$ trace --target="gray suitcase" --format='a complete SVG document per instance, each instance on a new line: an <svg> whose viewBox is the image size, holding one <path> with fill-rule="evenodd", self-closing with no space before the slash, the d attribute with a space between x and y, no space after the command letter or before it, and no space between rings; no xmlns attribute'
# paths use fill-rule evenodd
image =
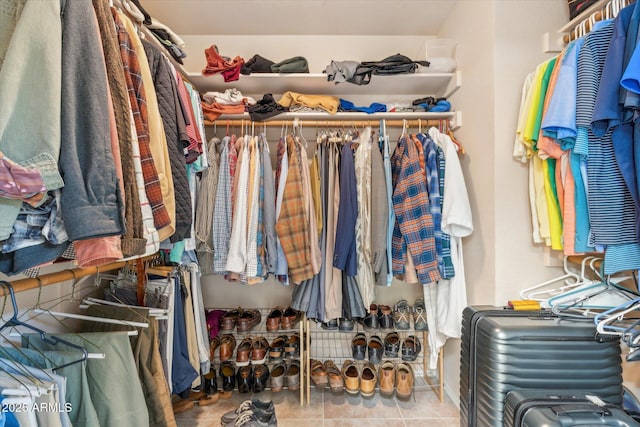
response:
<svg viewBox="0 0 640 427"><path fill-rule="evenodd" d="M555 391L525 390L515 390L507 393L505 402L504 421L504 427L554 427L577 426L603 426L640 427L640 424L618 406L604 404L598 396L580 391L559 390Z"/></svg>
<svg viewBox="0 0 640 427"><path fill-rule="evenodd" d="M603 342L596 338L595 325L591 322L562 320L548 312L534 311L517 311L491 306L470 306L463 311L460 365L460 421L462 427L502 427L505 396L509 391L521 389L556 390L582 390L595 393L608 403L618 405L622 403L622 378L621 351L618 338L608 337Z"/></svg>

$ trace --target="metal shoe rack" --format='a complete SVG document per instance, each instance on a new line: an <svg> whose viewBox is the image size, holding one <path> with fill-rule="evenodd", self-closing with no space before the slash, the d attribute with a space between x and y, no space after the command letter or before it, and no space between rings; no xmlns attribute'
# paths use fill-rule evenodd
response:
<svg viewBox="0 0 640 427"><path fill-rule="evenodd" d="M383 341L388 331L365 331L358 322L352 331L326 330L318 323L305 319L305 351L300 355L306 359L304 363L305 368L306 402L310 404L311 375L310 362L311 358L323 361L332 359L340 370L344 361L348 359L353 360L352 353L352 340L358 332L366 334L367 341L374 335L378 335ZM438 366L436 375L431 375L428 368L429 353L428 340L428 331L416 331L413 327L413 321L408 330L394 330L399 334L402 348L402 341L410 335L414 335L421 340L422 349L415 361L404 363L410 363L415 375L414 390L432 389L442 403L444 398L444 386L443 375L444 361L442 349L438 352ZM394 362L402 362L401 357L391 358L383 355L382 361L390 360ZM365 361L354 361L357 363Z"/></svg>
<svg viewBox="0 0 640 427"><path fill-rule="evenodd" d="M234 349L233 357L229 360L235 361L237 347L245 337L265 337L270 344L274 339L280 335L285 335L289 336L297 332L300 337L300 350L299 354L300 372L300 382L299 395L301 407L304 405L304 395L306 388L306 383L307 379L305 373L306 369L307 358L305 354L305 348L309 348L304 345L305 327L308 322L303 312L301 319L294 329L289 329L285 330L279 329L275 331L267 331L266 326L266 319L272 309L260 308L261 318L260 322L248 331L244 332L237 332L236 328L232 331L225 332L221 331L219 336L228 333L234 335L236 342L236 349ZM216 357L211 362L218 369L220 365L219 352L217 350ZM265 362L269 367L270 372L273 367L273 363L269 361ZM222 310L230 310L228 308Z"/></svg>

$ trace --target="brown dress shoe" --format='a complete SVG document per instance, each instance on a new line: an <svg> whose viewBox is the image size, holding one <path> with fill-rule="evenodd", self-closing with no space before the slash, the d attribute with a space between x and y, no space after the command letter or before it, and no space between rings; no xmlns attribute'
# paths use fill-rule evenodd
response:
<svg viewBox="0 0 640 427"><path fill-rule="evenodd" d="M284 310L281 320L281 330L291 330L295 328L301 317L301 313L298 311L290 307Z"/></svg>
<svg viewBox="0 0 640 427"><path fill-rule="evenodd" d="M243 310L238 319L236 323L238 333L239 332L245 332L249 331L256 325L260 323L261 319L261 314L259 310L253 309L249 309L247 310Z"/></svg>
<svg viewBox="0 0 640 427"><path fill-rule="evenodd" d="M360 392L362 396L369 397L373 396L375 392L375 387L377 383L377 372L374 365L368 361L364 365L361 373L360 384Z"/></svg>
<svg viewBox="0 0 640 427"><path fill-rule="evenodd" d="M325 366L322 361L314 359L310 361L311 374L311 378L313 382L317 387L324 388L328 383L328 379L327 372Z"/></svg>
<svg viewBox="0 0 640 427"><path fill-rule="evenodd" d="M266 330L270 332L276 331L280 329L281 323L281 319L283 314L284 308L279 306L271 310L267 317L266 322Z"/></svg>
<svg viewBox="0 0 640 427"><path fill-rule="evenodd" d="M215 357L215 353L220 344L220 340L217 336L211 339L210 340L209 344L210 356L210 360L213 361Z"/></svg>
<svg viewBox="0 0 640 427"><path fill-rule="evenodd" d="M220 339L219 353L220 361L223 362L230 359L233 355L236 345L236 341L234 336L230 334L224 334Z"/></svg>
<svg viewBox="0 0 640 427"><path fill-rule="evenodd" d="M277 362L282 360L284 356L285 348L288 338L286 335L280 335L273 340L270 345L269 352L269 358L271 362Z"/></svg>
<svg viewBox="0 0 640 427"><path fill-rule="evenodd" d="M353 361L348 359L344 363L342 369L342 373L344 380L345 388L347 392L351 394L355 394L359 393L360 387L360 372L357 366Z"/></svg>
<svg viewBox="0 0 640 427"><path fill-rule="evenodd" d="M413 370L410 364L402 362L397 364L396 365L396 396L403 400L408 400L411 396L415 380Z"/></svg>
<svg viewBox="0 0 640 427"><path fill-rule="evenodd" d="M249 365L250 361L250 355L252 344L252 337L245 337L238 346L236 350L236 366L240 367L241 366L245 366Z"/></svg>
<svg viewBox="0 0 640 427"><path fill-rule="evenodd" d="M221 319L220 331L225 332L230 332L235 328L238 317L240 314L241 310L240 308L234 309L226 311L223 315Z"/></svg>
<svg viewBox="0 0 640 427"><path fill-rule="evenodd" d="M253 339L251 348L250 352L250 356L251 364L255 365L260 364L264 364L266 361L269 348L269 344L265 337L258 337Z"/></svg>
<svg viewBox="0 0 640 427"><path fill-rule="evenodd" d="M394 392L396 371L394 363L390 361L385 361L380 367L378 375L379 379L379 386L381 395L387 397L392 397Z"/></svg>
<svg viewBox="0 0 640 427"><path fill-rule="evenodd" d="M327 373L329 385L332 392L339 393L343 391L344 387L344 380L342 374L333 361L334 360L326 360L325 363L325 368Z"/></svg>

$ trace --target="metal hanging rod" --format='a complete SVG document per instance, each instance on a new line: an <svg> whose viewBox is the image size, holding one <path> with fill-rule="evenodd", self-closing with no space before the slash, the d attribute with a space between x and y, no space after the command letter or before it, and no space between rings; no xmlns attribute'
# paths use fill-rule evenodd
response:
<svg viewBox="0 0 640 427"><path fill-rule="evenodd" d="M140 262L145 262L157 259L156 254L151 256L124 261L119 261L95 267L80 268L66 269L61 271L40 275L35 278L26 278L13 281L10 281L15 293L21 292L62 282L76 280L83 277L96 274L117 270L127 265L131 265ZM1 290L0 295L3 295Z"/></svg>
<svg viewBox="0 0 640 427"><path fill-rule="evenodd" d="M221 129L227 126L234 127L246 126L250 123L255 123L256 128L264 126L271 127L280 127L288 125L291 126L294 120L271 120L263 122L252 122L249 120L240 120L236 119L230 120L226 119L222 119L214 122L205 121L205 125L210 126L215 125ZM330 126L337 127L348 127L353 125L358 126L379 126L380 120L373 120L301 120L304 126L310 127L326 127ZM449 125L449 119L433 120L424 120L420 119L404 120L395 119L391 120L386 119L386 127L400 127L405 126L412 127L429 127L434 126Z"/></svg>

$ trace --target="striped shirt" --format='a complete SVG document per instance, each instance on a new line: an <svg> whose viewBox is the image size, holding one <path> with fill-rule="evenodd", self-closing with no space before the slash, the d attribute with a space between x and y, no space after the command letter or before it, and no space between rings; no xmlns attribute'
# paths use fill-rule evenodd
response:
<svg viewBox="0 0 640 427"><path fill-rule="evenodd" d="M392 245L393 267L393 273L401 276L404 272L404 266L407 255L407 248L411 253L420 283L426 284L438 281L442 278L438 270L435 246L433 219L430 210L425 176L420 164L420 156L416 144L404 136L399 141L392 158L393 192L393 203L396 216Z"/></svg>
<svg viewBox="0 0 640 427"><path fill-rule="evenodd" d="M587 198L592 242L597 245L612 245L637 243L635 205L621 172L616 163L611 128L599 139L591 132L591 120L596 101L599 84L613 30L613 24L609 22L600 26L586 37L578 58L578 83L576 120L578 127L578 136L575 149L576 153L587 156Z"/></svg>

